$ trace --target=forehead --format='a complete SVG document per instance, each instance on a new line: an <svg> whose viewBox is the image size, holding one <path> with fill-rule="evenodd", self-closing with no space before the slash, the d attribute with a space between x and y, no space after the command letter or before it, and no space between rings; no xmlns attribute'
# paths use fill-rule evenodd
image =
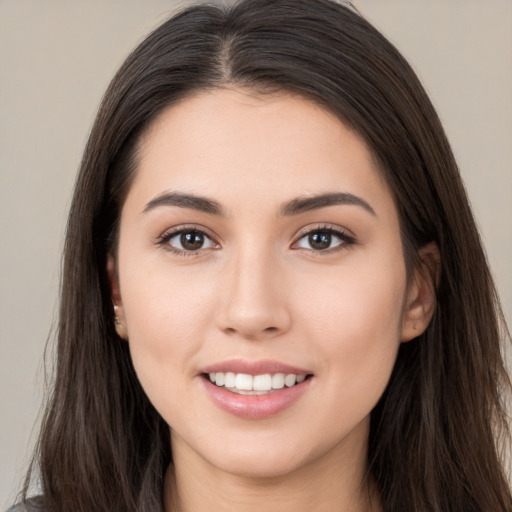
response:
<svg viewBox="0 0 512 512"><path fill-rule="evenodd" d="M244 90L220 89L199 92L164 110L151 125L139 143L137 172L129 194L148 198L169 189L202 194L214 197L220 202L234 205L238 200L239 206L261 205L263 201L279 203L291 197L325 192L334 189L373 197L373 201L388 207L391 195L371 153L362 139L331 112L312 101L299 96L285 93L259 94Z"/></svg>

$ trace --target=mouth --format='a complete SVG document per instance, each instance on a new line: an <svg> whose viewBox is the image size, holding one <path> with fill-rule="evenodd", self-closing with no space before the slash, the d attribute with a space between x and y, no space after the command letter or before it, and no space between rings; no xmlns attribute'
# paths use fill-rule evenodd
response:
<svg viewBox="0 0 512 512"><path fill-rule="evenodd" d="M298 367L276 360L243 360L237 358L215 363L201 369L198 375L203 383L203 388L212 402L222 410L238 417L248 420L261 420L272 417L291 407L305 395L309 396L308 390L313 389L311 385L314 375L310 370Z"/></svg>
<svg viewBox="0 0 512 512"><path fill-rule="evenodd" d="M312 374L301 373L297 374L291 373L269 373L254 375L244 373L224 372L211 372L202 374L203 378L215 386L237 394L255 396L268 395L284 389L295 387L307 380L312 378Z"/></svg>

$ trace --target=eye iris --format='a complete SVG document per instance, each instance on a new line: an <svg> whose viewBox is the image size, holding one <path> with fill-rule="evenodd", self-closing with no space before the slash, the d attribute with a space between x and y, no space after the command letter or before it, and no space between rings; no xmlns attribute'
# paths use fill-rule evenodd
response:
<svg viewBox="0 0 512 512"><path fill-rule="evenodd" d="M198 250L203 246L204 242L204 235L200 233L194 232L187 232L181 234L180 239L181 244L184 249L189 250Z"/></svg>
<svg viewBox="0 0 512 512"><path fill-rule="evenodd" d="M322 232L317 232L309 235L308 236L310 246L314 249L321 250L329 248L331 244L331 238L332 238L330 233Z"/></svg>

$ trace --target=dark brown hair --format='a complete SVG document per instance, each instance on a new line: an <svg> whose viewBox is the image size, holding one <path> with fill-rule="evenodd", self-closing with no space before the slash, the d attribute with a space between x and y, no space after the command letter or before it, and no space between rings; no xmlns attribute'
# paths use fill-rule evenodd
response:
<svg viewBox="0 0 512 512"><path fill-rule="evenodd" d="M499 451L509 432L501 396L510 389L500 350L500 335L505 339L506 329L486 260L453 155L435 111L416 76L399 52L372 26L349 7L327 0L244 0L229 7L202 5L187 8L160 26L127 58L106 92L83 157L69 217L65 247L55 382L45 414L34 462L39 471L47 512L161 511L163 474L172 459L168 427L143 393L134 372L127 344L115 334L112 306L106 271L108 252L114 250L120 209L137 167L137 141L161 110L195 91L221 87L243 87L263 93L290 91L304 96L334 112L366 141L394 195L400 218L405 257L409 267L418 265L418 249L435 241L441 254L441 277L437 292L437 311L425 334L401 347L390 383L371 416L368 470L380 493L385 512L461 511L510 512L512 500Z"/></svg>

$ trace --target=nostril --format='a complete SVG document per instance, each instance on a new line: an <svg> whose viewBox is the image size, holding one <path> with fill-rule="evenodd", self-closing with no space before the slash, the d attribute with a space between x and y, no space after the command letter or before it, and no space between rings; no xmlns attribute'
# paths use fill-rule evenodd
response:
<svg viewBox="0 0 512 512"><path fill-rule="evenodd" d="M251 340L257 340L269 337L273 337L279 334L281 330L275 326L266 327L259 329L253 326L249 325L240 325L239 328L233 327L224 327L223 332L228 335L233 336L238 334L245 338Z"/></svg>

